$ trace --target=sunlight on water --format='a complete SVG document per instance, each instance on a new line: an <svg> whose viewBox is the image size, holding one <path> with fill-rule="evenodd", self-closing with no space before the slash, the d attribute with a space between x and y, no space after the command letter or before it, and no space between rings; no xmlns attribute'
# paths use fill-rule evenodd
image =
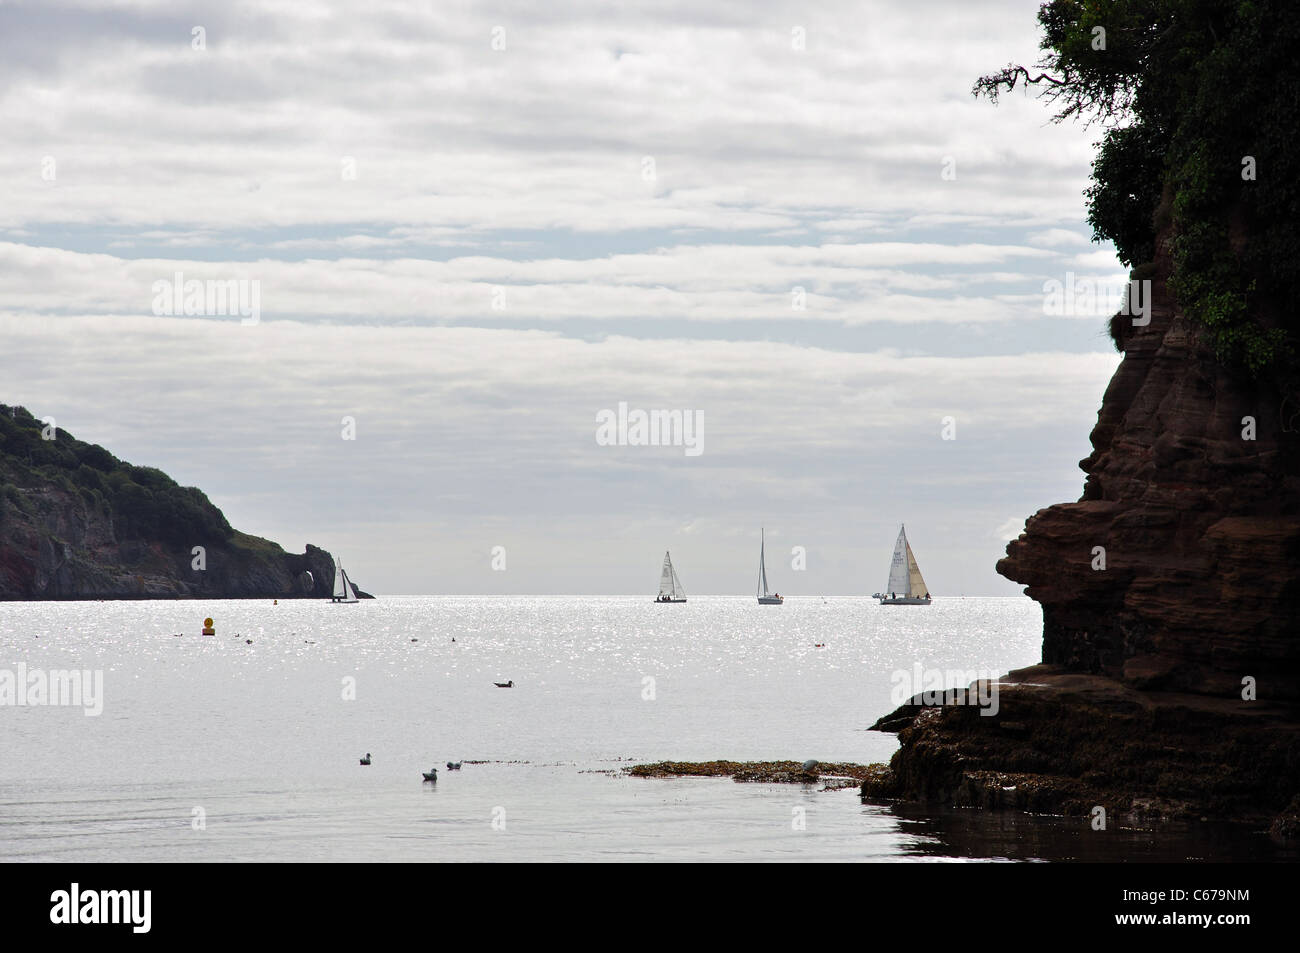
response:
<svg viewBox="0 0 1300 953"><path fill-rule="evenodd" d="M645 597L395 597L343 606L314 601L0 603L0 668L103 670L103 712L96 718L70 707L3 707L7 757L0 764L0 858L77 860L868 859L944 858L933 837L885 808L861 805L855 790L824 792L815 786L737 784L728 779L645 780L623 776L621 768L642 761L712 759L886 762L896 748L895 736L863 730L893 706L891 674L915 666L995 674L1038 661L1041 627L1040 609L1024 598L938 598L932 607L883 607L866 598L789 599L783 607L759 607L752 598L694 597L685 605L654 605ZM198 635L207 614L216 620L216 637ZM423 784L420 772L439 766L438 785ZM792 830L792 816L803 807L807 829ZM446 772L447 760L485 761ZM205 829L194 830L195 809L202 809Z"/></svg>

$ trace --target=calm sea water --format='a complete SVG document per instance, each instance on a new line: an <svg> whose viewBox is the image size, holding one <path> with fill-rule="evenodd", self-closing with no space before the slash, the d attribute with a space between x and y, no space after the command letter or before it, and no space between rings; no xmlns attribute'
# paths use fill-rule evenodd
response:
<svg viewBox="0 0 1300 953"><path fill-rule="evenodd" d="M815 786L738 784L728 779L637 780L621 773L628 764L662 760L758 760L887 761L896 748L895 736L863 730L893 706L891 674L916 666L998 673L1038 660L1041 611L1025 598L940 598L930 607L882 607L866 598L791 599L782 607L758 607L752 597L694 597L685 605L654 605L647 597L392 597L343 606L313 601L0 603L0 669L102 670L104 711L96 718L70 707L0 707L0 859L80 861L601 860L709 859L792 860L1246 858L1268 855L1261 837L1221 831L1088 831L1078 820L992 816L970 812L917 815L860 803L855 789L826 792ZM216 619L217 637L199 636L205 614ZM420 773L437 765L438 784L423 783ZM446 772L445 761L484 761Z"/></svg>

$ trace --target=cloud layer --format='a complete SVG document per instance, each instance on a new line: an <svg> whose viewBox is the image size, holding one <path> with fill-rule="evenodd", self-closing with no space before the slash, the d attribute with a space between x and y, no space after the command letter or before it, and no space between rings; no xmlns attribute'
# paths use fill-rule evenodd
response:
<svg viewBox="0 0 1300 953"><path fill-rule="evenodd" d="M549 5L224 3L181 12L165 2L0 4L0 104L7 144L0 161L0 397L206 490L239 527L298 547L308 540L346 553L357 578L377 591L637 591L651 586L664 547L692 566L692 591L744 591L759 523L778 544L809 547L809 573L783 582L785 591L868 593L879 587L898 521L904 521L938 593L1015 591L991 571L1006 535L1034 508L1079 494L1078 470L1102 387L1118 360L1102 338L1103 315L1044 315L1043 282L1073 273L1112 283L1124 278L1111 249L1091 245L1081 206L1095 132L1047 123L1044 108L1015 95L996 108L970 99L973 78L1010 60L1036 58L1035 0L974 4L946 0L916 8L887 3L668 3L638 6ZM700 411L706 451L696 459L668 447L599 447L594 438L596 413L618 405ZM156 282L185 279L257 281L261 323L244 327L237 316L156 314ZM504 574L488 568L492 545L514 553ZM343 417L356 419L357 441L342 440Z"/></svg>

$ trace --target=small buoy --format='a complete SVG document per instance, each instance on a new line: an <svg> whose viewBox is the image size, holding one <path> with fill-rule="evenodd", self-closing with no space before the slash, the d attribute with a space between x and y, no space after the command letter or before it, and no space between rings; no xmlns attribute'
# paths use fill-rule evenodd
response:
<svg viewBox="0 0 1300 953"><path fill-rule="evenodd" d="M206 618L203 624L202 635L209 636L216 636L213 620L212 618Z"/></svg>
<svg viewBox="0 0 1300 953"><path fill-rule="evenodd" d="M253 644L251 639L246 639L246 644L250 644L249 645Z"/></svg>
<svg viewBox="0 0 1300 953"><path fill-rule="evenodd" d="M410 641L413 642L417 642L419 641L418 638L411 638Z"/></svg>
<svg viewBox="0 0 1300 953"><path fill-rule="evenodd" d="M274 599L276 600L273 600L273 605L278 605L278 599Z"/></svg>

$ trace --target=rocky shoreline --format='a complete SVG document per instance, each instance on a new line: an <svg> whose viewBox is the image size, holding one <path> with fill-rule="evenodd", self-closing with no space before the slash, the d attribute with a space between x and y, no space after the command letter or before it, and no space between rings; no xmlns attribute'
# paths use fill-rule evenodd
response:
<svg viewBox="0 0 1300 953"><path fill-rule="evenodd" d="M1294 706L1283 702L1250 701L1188 693L1140 690L1111 677L1066 671L1062 666L1038 665L1009 673L997 682L998 708L992 717L957 696L954 704L924 706L918 696L874 724L871 729L897 733L901 747L886 768L865 779L860 790L864 801L906 802L1072 816L1094 815L1099 806L1109 821L1226 821L1251 825L1284 842L1300 834L1300 797L1296 796L1300 726Z"/></svg>
<svg viewBox="0 0 1300 953"><path fill-rule="evenodd" d="M878 774L888 770L884 765L864 765L852 763L819 763L810 770L804 770L804 762L786 761L740 762L724 760L705 762L681 762L667 761L631 766L622 770L630 776L648 778L729 777L739 783L790 783L805 784L824 783L823 790L835 790L859 786L873 781Z"/></svg>

